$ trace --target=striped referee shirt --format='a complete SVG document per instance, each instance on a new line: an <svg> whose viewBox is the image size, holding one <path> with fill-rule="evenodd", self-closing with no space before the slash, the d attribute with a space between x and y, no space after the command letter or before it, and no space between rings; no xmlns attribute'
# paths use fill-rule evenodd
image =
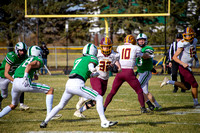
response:
<svg viewBox="0 0 200 133"><path fill-rule="evenodd" d="M172 43L171 44L169 50L169 61L172 61L173 60L173 56L177 50L178 46L177 43L179 42L176 41Z"/></svg>

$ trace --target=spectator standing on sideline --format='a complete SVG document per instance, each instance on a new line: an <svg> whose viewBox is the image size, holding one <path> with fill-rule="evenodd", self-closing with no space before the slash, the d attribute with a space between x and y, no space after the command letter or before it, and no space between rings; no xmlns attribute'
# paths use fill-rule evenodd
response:
<svg viewBox="0 0 200 133"><path fill-rule="evenodd" d="M177 50L178 49L178 45L177 45L179 41L183 39L183 37L181 33L178 33L176 36L176 41L175 41L172 43L171 44L169 50L169 66L171 69L171 78L173 81L177 81L177 76L179 64L173 60L173 56ZM177 85L176 87L175 85L174 88L173 93L176 93L178 89ZM185 90L183 89L181 89L181 92L185 92Z"/></svg>
<svg viewBox="0 0 200 133"><path fill-rule="evenodd" d="M47 66L47 57L49 53L49 52L48 48L47 48L45 43L43 42L42 42L42 46L39 48L41 48L43 53L42 54L43 61L45 66ZM41 75L43 75L43 70L45 70L45 74L47 74L47 69L43 67L41 69Z"/></svg>

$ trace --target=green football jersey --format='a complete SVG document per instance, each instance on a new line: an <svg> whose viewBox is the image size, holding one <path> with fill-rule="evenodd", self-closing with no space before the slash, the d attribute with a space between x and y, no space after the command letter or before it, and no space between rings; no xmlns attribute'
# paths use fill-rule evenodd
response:
<svg viewBox="0 0 200 133"><path fill-rule="evenodd" d="M136 60L136 64L138 69L136 70L140 73L142 73L146 71L151 71L153 67L153 59L152 58L144 59L142 57L138 57ZM154 49L150 46L146 46L141 49L142 53L150 53L148 54L153 55L154 51Z"/></svg>
<svg viewBox="0 0 200 133"><path fill-rule="evenodd" d="M30 70L29 73L28 78L32 79L34 75L34 74L36 71L37 70L38 70L42 67L44 66L43 59L40 57L36 56L32 56L28 58L23 62L22 63L16 70L14 74L14 78L23 78L24 76L25 70L27 65L32 62L37 60L38 61L41 63L39 68L35 68Z"/></svg>
<svg viewBox="0 0 200 133"><path fill-rule="evenodd" d="M71 70L70 74L77 74L81 76L85 79L85 82L90 76L91 72L89 71L88 64L91 63L96 63L94 64L98 65L98 61L97 57L93 56L94 55L90 55L88 56L83 56L79 58L78 58L74 61L74 65L72 71Z"/></svg>
<svg viewBox="0 0 200 133"><path fill-rule="evenodd" d="M8 52L2 63L0 67L0 77L5 78L4 74L5 70L5 66L7 62L10 66L11 65L10 71L8 72L10 76L11 75L12 76L17 68L27 57L27 54L24 59L19 59L16 53L14 52Z"/></svg>

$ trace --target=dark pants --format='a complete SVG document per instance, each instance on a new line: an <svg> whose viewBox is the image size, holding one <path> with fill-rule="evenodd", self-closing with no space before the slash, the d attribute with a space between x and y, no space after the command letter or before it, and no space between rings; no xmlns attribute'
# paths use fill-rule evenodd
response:
<svg viewBox="0 0 200 133"><path fill-rule="evenodd" d="M112 100L115 95L118 91L118 90L125 81L128 83L137 94L138 96L138 100L141 106L141 107L145 107L145 103L143 93L143 91L139 82L135 75L134 71L132 70L134 69L122 69L122 72L118 73L115 78L113 82L111 91L110 92L106 98L104 105L104 107L107 107L108 105Z"/></svg>
<svg viewBox="0 0 200 133"><path fill-rule="evenodd" d="M173 61L172 62L171 75L171 77L173 81L177 81L177 77L179 64L177 62ZM178 87L176 86L174 86L174 91L177 91L178 89Z"/></svg>
<svg viewBox="0 0 200 133"><path fill-rule="evenodd" d="M44 68L46 67L42 67L41 70L41 74L43 74L43 70L45 70L45 74L47 74L47 69ZM43 58L44 64L45 65L47 66L47 59Z"/></svg>

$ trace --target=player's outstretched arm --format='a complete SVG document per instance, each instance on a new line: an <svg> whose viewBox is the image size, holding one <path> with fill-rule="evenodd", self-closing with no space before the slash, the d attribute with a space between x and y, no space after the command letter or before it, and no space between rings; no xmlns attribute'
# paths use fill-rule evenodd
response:
<svg viewBox="0 0 200 133"><path fill-rule="evenodd" d="M28 64L25 70L26 73L29 73L30 70L34 68L40 68L40 64L42 64L38 61L36 60Z"/></svg>
<svg viewBox="0 0 200 133"><path fill-rule="evenodd" d="M9 73L11 66L11 64L10 66L7 62L5 66L4 76L8 79L12 81L14 80L11 75L9 75L8 71Z"/></svg>

